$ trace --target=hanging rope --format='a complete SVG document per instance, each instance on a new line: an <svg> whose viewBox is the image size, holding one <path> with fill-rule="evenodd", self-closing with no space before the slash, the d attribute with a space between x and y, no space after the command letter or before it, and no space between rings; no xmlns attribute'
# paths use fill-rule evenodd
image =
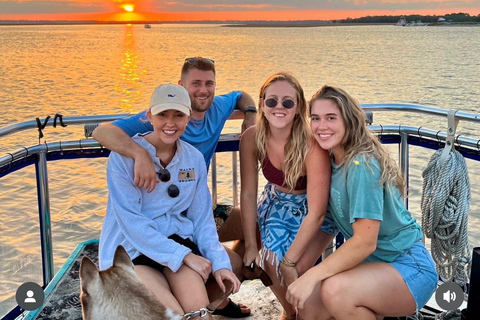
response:
<svg viewBox="0 0 480 320"><path fill-rule="evenodd" d="M424 179L421 202L422 216L422 224L426 237L431 238L431 254L436 263L438 273L443 281L453 281L464 287L467 281L471 262L471 249L468 239L468 218L471 196L469 179L465 160L459 152L453 149L441 160L442 148L432 156L428 165L422 174Z"/></svg>
<svg viewBox="0 0 480 320"><path fill-rule="evenodd" d="M46 126L50 118L49 114L45 119L43 125L41 122L39 118L37 117L36 119L37 127L39 134L39 145L40 143L40 139L44 137L43 130Z"/></svg>

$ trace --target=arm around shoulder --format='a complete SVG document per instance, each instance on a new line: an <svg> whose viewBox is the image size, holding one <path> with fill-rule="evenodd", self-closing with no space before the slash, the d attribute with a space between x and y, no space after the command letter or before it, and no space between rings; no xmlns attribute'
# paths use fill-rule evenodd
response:
<svg viewBox="0 0 480 320"><path fill-rule="evenodd" d="M132 140L130 136L117 126L111 123L105 123L95 129L92 134L92 137L96 140L102 145L112 151L114 151L130 158L135 159L135 155L146 150L140 146Z"/></svg>
<svg viewBox="0 0 480 320"><path fill-rule="evenodd" d="M154 166L149 154L144 148L139 145L126 133L122 129L111 123L106 123L98 127L93 131L92 136L102 145L111 150L135 160L135 185L138 187L144 188L151 192L155 188L157 180Z"/></svg>

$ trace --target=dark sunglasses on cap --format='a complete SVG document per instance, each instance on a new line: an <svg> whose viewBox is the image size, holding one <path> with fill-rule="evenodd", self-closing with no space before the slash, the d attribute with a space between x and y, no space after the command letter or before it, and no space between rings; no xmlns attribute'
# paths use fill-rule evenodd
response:
<svg viewBox="0 0 480 320"><path fill-rule="evenodd" d="M161 182L166 182L170 181L171 177L171 175L169 171L167 169L163 168L158 172L157 173ZM180 193L179 188L174 184L172 184L168 187L167 191L168 195L172 198L176 198L179 194Z"/></svg>
<svg viewBox="0 0 480 320"><path fill-rule="evenodd" d="M286 98L281 101L283 107L287 109L290 109L294 107L296 103L296 102L289 98ZM277 106L278 104L278 99L276 98L269 98L265 100L264 101L265 105L270 108L273 108Z"/></svg>
<svg viewBox="0 0 480 320"><path fill-rule="evenodd" d="M214 60L208 58L198 57L190 57L192 58L187 58L186 57L185 62L190 64L191 65L196 65L199 61L213 65L215 64Z"/></svg>

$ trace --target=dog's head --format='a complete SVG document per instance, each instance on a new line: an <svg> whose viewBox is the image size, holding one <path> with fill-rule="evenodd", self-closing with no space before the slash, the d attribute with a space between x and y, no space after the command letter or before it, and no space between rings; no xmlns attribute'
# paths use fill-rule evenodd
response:
<svg viewBox="0 0 480 320"><path fill-rule="evenodd" d="M104 320L133 319L174 319L168 312L148 290L142 283L135 272L133 264L128 254L122 246L118 246L114 255L113 266L103 271L99 271L91 260L87 257L83 257L80 268L81 291L80 298L82 306L82 311L83 319L88 320L106 319Z"/></svg>
<svg viewBox="0 0 480 320"><path fill-rule="evenodd" d="M104 319L108 312L111 312L110 308L112 307L111 302L114 301L118 291L119 294L122 291L123 283L133 281L128 279L139 280L134 270L133 264L128 254L122 246L118 246L114 255L113 266L104 271L99 271L93 262L89 258L84 256L81 263L79 274L81 282L81 291L80 298L82 306L82 310L83 318L88 320L93 319L100 319L100 314Z"/></svg>

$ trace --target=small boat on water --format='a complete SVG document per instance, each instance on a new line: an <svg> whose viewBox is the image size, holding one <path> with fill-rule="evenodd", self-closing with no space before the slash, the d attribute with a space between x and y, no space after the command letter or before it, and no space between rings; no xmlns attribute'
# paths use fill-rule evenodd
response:
<svg viewBox="0 0 480 320"><path fill-rule="evenodd" d="M424 23L420 20L416 21L413 20L408 22L405 17L401 17L395 25L398 26L410 27L415 26L427 26L428 24L429 23Z"/></svg>
<svg viewBox="0 0 480 320"><path fill-rule="evenodd" d="M94 239L80 243L58 272L54 275L52 230L50 224L50 202L56 201L49 195L47 162L53 160L59 161L69 159L107 157L110 152L90 137L92 129L99 123L113 120L127 116L126 114L59 118L63 125L84 125L85 137L79 140L53 142L24 147L0 157L0 178L10 174L25 167L34 166L37 180L38 212L39 220L40 248L32 248L42 251L42 264L44 303L37 310L27 311L18 306L13 306L11 311L1 316L1 320L26 319L81 319L81 308L79 300L80 289L78 275L79 264L83 256L88 256L97 264L98 240ZM480 119L477 114L406 104L364 104L363 108L367 113L371 130L377 134L382 143L398 145L399 151L398 162L408 184L410 180L410 145L429 150L436 150L443 148L441 152L444 161L453 148L465 158L473 160L475 165L480 165L480 135L474 133L470 136L456 136L455 131L458 120L480 123ZM467 261L473 261L467 282L464 287L465 299L450 294L449 290L447 294L440 295L441 299L450 300L460 299L461 305L456 314L450 314L448 319L480 320L480 248L476 248L463 258ZM406 125L372 125L373 113L385 111L407 112L448 118L447 132L442 132L442 128L415 127ZM239 145L239 134L222 134L215 152L232 152L232 203L238 205L238 179L237 156ZM0 137L27 130L41 130L38 121L28 121L0 128ZM442 319L443 311L433 297L421 311L425 318L438 316L434 319ZM217 192L216 181L217 168L214 160L211 167L212 182L212 196L215 201ZM58 116L53 119L47 119L41 127L54 126ZM339 236L332 246L332 250L341 245L343 239ZM234 112L230 119L239 119L244 116L239 112ZM9 280L0 277L1 282ZM387 319L407 319L403 317Z"/></svg>
<svg viewBox="0 0 480 320"><path fill-rule="evenodd" d="M146 24L145 23L144 28L148 29L152 27L151 26L150 24Z"/></svg>
<svg viewBox="0 0 480 320"><path fill-rule="evenodd" d="M405 26L407 23L406 19L403 17L401 17L396 24L396 26Z"/></svg>

